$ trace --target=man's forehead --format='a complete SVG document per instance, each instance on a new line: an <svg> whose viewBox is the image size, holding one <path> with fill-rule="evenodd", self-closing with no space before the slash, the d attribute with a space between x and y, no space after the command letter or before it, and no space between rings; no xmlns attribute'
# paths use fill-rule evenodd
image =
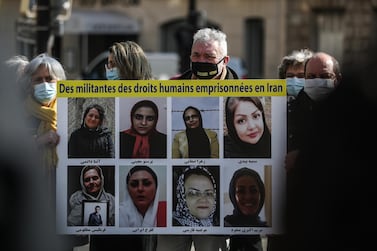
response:
<svg viewBox="0 0 377 251"><path fill-rule="evenodd" d="M314 72L321 71L328 71L332 72L333 70L334 64L332 59L331 58L331 57L324 55L320 55L318 56L313 58L309 60L307 67L307 71L316 71Z"/></svg>
<svg viewBox="0 0 377 251"><path fill-rule="evenodd" d="M202 50L211 51L216 51L218 48L218 42L216 41L196 41L194 45L193 46L193 51L204 51Z"/></svg>

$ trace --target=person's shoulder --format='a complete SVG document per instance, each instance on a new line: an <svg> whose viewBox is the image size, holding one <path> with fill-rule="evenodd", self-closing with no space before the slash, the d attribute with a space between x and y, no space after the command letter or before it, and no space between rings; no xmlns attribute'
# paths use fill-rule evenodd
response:
<svg viewBox="0 0 377 251"><path fill-rule="evenodd" d="M175 138L179 138L185 136L186 132L187 131L180 131L175 134Z"/></svg>
<svg viewBox="0 0 377 251"><path fill-rule="evenodd" d="M100 130L101 135L102 134L107 134L105 135L112 134L112 130L111 132L110 128L106 127L102 127Z"/></svg>
<svg viewBox="0 0 377 251"><path fill-rule="evenodd" d="M119 133L121 141L122 140L129 140L133 138L135 138L135 136L133 136L128 133L125 132L127 131L120 131Z"/></svg>
<svg viewBox="0 0 377 251"><path fill-rule="evenodd" d="M224 135L223 139L224 137L224 145L225 143L229 144L233 144L234 142L232 138L228 135Z"/></svg>
<svg viewBox="0 0 377 251"><path fill-rule="evenodd" d="M80 128L76 128L71 134L71 136L75 136L79 135L82 131L82 127L78 127Z"/></svg>
<svg viewBox="0 0 377 251"><path fill-rule="evenodd" d="M115 200L115 196L112 194L108 192L105 192L104 190L104 195L105 195L107 199Z"/></svg>
<svg viewBox="0 0 377 251"><path fill-rule="evenodd" d="M235 71L236 70L234 70L228 66L227 67L227 72L226 79L239 79L239 77Z"/></svg>
<svg viewBox="0 0 377 251"><path fill-rule="evenodd" d="M82 190L78 190L74 192L71 196L71 198L77 196L78 195L82 195L83 193L83 191Z"/></svg>
<svg viewBox="0 0 377 251"><path fill-rule="evenodd" d="M207 134L211 136L215 136L218 134L216 132L210 129L204 128L206 129L204 129Z"/></svg>
<svg viewBox="0 0 377 251"><path fill-rule="evenodd" d="M208 137L212 140L216 138L217 138L217 132L214 131L210 129L204 129L207 136Z"/></svg>
<svg viewBox="0 0 377 251"><path fill-rule="evenodd" d="M310 104L314 102L310 99L310 98L308 94L302 89L301 89L298 94L295 102L296 102L297 106L298 105Z"/></svg>
<svg viewBox="0 0 377 251"><path fill-rule="evenodd" d="M156 131L155 135L156 135L161 138L166 138L167 136L168 135L159 131Z"/></svg>
<svg viewBox="0 0 377 251"><path fill-rule="evenodd" d="M72 195L71 193L70 199L70 203L75 204L81 204L81 203L84 198L84 196L82 190L79 190L75 191Z"/></svg>
<svg viewBox="0 0 377 251"><path fill-rule="evenodd" d="M231 227L234 225L232 224L231 223L233 216L234 215L226 215L224 218L224 226L227 227Z"/></svg>

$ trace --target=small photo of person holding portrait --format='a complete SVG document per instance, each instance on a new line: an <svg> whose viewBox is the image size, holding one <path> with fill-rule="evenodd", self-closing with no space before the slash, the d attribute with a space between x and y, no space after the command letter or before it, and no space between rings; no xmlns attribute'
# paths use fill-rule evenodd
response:
<svg viewBox="0 0 377 251"><path fill-rule="evenodd" d="M101 207L98 205L95 206L95 211L91 213L90 212L88 223L87 225L90 226L102 226L103 224L101 212Z"/></svg>
<svg viewBox="0 0 377 251"><path fill-rule="evenodd" d="M115 207L114 186L114 166L108 166L89 165L85 166L68 166L68 186L69 184L68 192L69 196L68 203L68 209L67 226L85 226L88 218L84 217L83 213L88 212L88 209L92 210L97 205L103 204L102 208L102 212L106 212L107 217L102 217L102 220L107 222L106 226L114 226L115 222Z"/></svg>

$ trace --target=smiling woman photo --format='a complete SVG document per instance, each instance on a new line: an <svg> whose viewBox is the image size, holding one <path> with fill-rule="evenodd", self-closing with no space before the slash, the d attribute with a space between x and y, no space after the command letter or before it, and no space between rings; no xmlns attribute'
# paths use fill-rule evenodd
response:
<svg viewBox="0 0 377 251"><path fill-rule="evenodd" d="M233 205L233 213L225 216L224 219L224 227L267 227L267 223L261 219L259 215L263 207L265 199L265 187L262 179L259 174L255 170L245 167L235 170L229 185L229 194L230 200ZM260 235L231 235L230 240L231 250L262 250Z"/></svg>
<svg viewBox="0 0 377 251"><path fill-rule="evenodd" d="M177 202L173 216L173 226L195 226L199 227L218 226L219 224L216 213L217 197L217 184L214 177L205 166L190 166L185 169L178 179L176 189Z"/></svg>
<svg viewBox="0 0 377 251"><path fill-rule="evenodd" d="M202 115L199 109L193 106L187 106L184 110L182 116L186 129L175 134L174 136L172 148L172 158L219 158L219 145L217 135L215 131L209 129L203 128L203 120Z"/></svg>
<svg viewBox="0 0 377 251"><path fill-rule="evenodd" d="M260 98L258 97L228 97L225 104L226 114L226 125L227 133L224 137L224 158L271 158L271 133L266 121L266 116L264 108Z"/></svg>
<svg viewBox="0 0 377 251"><path fill-rule="evenodd" d="M266 226L266 222L260 220L259 214L264 204L265 196L265 189L263 181L260 176L256 171L246 167L243 167L234 172L233 176L230 182L229 189L229 194L230 200L233 205L233 214L225 216L224 221L224 226L248 226L246 227L255 226Z"/></svg>
<svg viewBox="0 0 377 251"><path fill-rule="evenodd" d="M69 139L68 146L68 158L114 158L114 146L112 138L112 133L109 128L104 126L105 116L105 110L102 105L96 104L92 104L87 106L83 115L82 120L81 127L73 131Z"/></svg>

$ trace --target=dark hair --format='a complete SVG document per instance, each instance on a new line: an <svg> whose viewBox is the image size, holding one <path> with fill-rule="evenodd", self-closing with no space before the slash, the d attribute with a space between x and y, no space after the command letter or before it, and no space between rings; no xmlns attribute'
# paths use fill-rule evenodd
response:
<svg viewBox="0 0 377 251"><path fill-rule="evenodd" d="M158 186L158 181L156 173L148 166L144 165L139 165L132 167L129 171L126 178L126 184L128 185L130 178L135 172L142 171L148 171L146 172L150 173L154 180L157 188Z"/></svg>
<svg viewBox="0 0 377 251"><path fill-rule="evenodd" d="M105 113L104 108L100 105L96 104L92 104L87 107L83 115L82 122L82 127L85 126L85 118L91 109L93 109L93 108L97 110L99 114L100 118L100 126L102 126L102 124L105 118Z"/></svg>
<svg viewBox="0 0 377 251"><path fill-rule="evenodd" d="M246 167L244 167L235 171L229 185L229 193L230 199L233 205L237 205L235 196L236 186L237 181L240 177L247 176L253 177L256 181L259 189L260 195L260 202L258 208L257 214L260 214L259 213L262 208L264 204L265 198L265 187L263 182L260 176L256 171Z"/></svg>
<svg viewBox="0 0 377 251"><path fill-rule="evenodd" d="M157 124L158 116L158 108L156 104L153 101L149 100L142 100L136 103L135 103L131 110L131 121L137 109L139 109L141 107L148 107L152 109L154 111L156 119L155 120Z"/></svg>
<svg viewBox="0 0 377 251"><path fill-rule="evenodd" d="M235 127L233 121L236 108L241 101L246 102L252 102L262 113L264 128L268 130L269 131L266 121L266 118L263 105L260 98L258 97L228 97L226 101L225 107L226 111L226 124L228 131L228 133L232 138L240 140L235 129Z"/></svg>
<svg viewBox="0 0 377 251"><path fill-rule="evenodd" d="M187 110L191 109L196 111L199 117L200 127L204 127L203 126L202 116L200 110L198 108L191 106L189 106L185 108L183 112L182 117L185 123L186 127L187 127L185 119L185 114L187 111Z"/></svg>

